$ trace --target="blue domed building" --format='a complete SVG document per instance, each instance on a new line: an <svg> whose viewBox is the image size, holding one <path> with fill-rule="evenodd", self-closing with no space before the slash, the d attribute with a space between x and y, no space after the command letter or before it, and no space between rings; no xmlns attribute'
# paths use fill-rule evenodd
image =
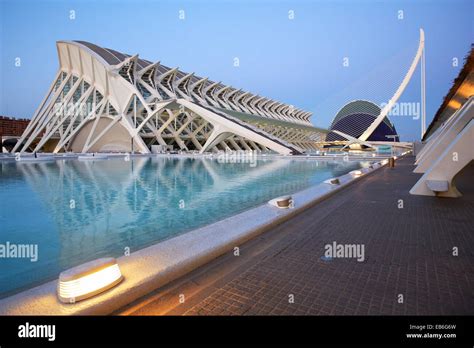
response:
<svg viewBox="0 0 474 348"><path fill-rule="evenodd" d="M336 115L330 127L330 131L326 137L326 141L346 141L347 139L340 135L331 130L337 130L358 139L378 116L381 111L380 107L371 102L362 100L356 100L345 105ZM386 116L385 118L369 137L366 141L393 141L393 136L395 136L395 141L399 142L398 135L394 126Z"/></svg>

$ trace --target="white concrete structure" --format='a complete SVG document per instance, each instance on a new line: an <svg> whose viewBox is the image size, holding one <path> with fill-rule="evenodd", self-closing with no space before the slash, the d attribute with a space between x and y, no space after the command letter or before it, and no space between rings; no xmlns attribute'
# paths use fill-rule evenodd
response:
<svg viewBox="0 0 474 348"><path fill-rule="evenodd" d="M431 165L442 153L449 145L464 127L469 123L473 116L473 109L472 105L474 101L472 96L466 103L447 120L443 126L439 127L426 143L422 150L417 154L415 163L417 166L414 171L416 173L425 173Z"/></svg>
<svg viewBox="0 0 474 348"><path fill-rule="evenodd" d="M424 124L425 120L424 110L425 110L424 102L425 104L425 84L423 79L425 79L424 64L424 46L425 38L423 29L420 28L420 32L419 45L417 51L410 67L402 82L388 103L384 106L379 115L374 121L359 138L362 141L366 141L378 126L382 123L403 93L411 79L418 64L421 59L422 65L421 69L422 79L421 89L422 93L422 136L424 133L426 128Z"/></svg>
<svg viewBox="0 0 474 348"><path fill-rule="evenodd" d="M422 136L425 132L426 127L425 122L425 67L424 56L425 38L423 29L420 28L419 44L413 60L406 74L401 83L388 103L381 109L375 104L369 101L363 100L355 100L350 102L343 106L336 115L330 128L331 133L328 136L329 140L336 134L344 139L344 148L349 148L355 150L360 150L364 148L374 148L378 146L389 145L395 147L408 149L413 147L411 143L403 143L395 141L397 135L393 125L388 118L389 113L396 104L408 85L419 63L421 62L421 82ZM394 141L389 141L370 139L384 123L388 132L387 138L393 137ZM364 116L366 118L372 116L373 120L367 125L365 125ZM345 119L353 121L347 122L342 126L337 123ZM331 139L336 142L341 143L341 140L337 140ZM344 127L339 129L336 127ZM354 136L356 132L358 136Z"/></svg>
<svg viewBox="0 0 474 348"><path fill-rule="evenodd" d="M27 128L12 152L45 151L56 153L65 151L82 152L131 152L150 153L153 145L173 146L177 150L217 151L222 150L244 150L271 151L281 154L295 154L317 148L316 143L324 138L327 131L313 126L309 120L311 113L229 86L190 74L142 59L81 41L58 41L57 46L60 65L59 70L46 96L38 108Z"/></svg>
<svg viewBox="0 0 474 348"><path fill-rule="evenodd" d="M472 95L466 103L445 122L429 139L427 143L417 157L415 172L424 174L410 191L411 194L447 197L458 197L462 195L455 186L453 179L466 165L474 159L474 98Z"/></svg>

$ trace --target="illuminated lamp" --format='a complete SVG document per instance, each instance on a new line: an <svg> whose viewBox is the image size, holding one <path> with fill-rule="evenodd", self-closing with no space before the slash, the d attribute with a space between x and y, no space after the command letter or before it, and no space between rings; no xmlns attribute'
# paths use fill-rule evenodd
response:
<svg viewBox="0 0 474 348"><path fill-rule="evenodd" d="M351 175L356 176L361 176L363 174L361 170L354 170L350 172Z"/></svg>
<svg viewBox="0 0 474 348"><path fill-rule="evenodd" d="M92 297L109 289L120 283L123 279L120 269L115 258L101 258L75 267L60 273L58 285L58 296L61 302L66 303L74 303Z"/></svg>

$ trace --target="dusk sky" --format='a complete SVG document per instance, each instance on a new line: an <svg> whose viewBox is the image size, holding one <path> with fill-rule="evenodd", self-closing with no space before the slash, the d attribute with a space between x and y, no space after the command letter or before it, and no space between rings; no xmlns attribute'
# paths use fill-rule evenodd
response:
<svg viewBox="0 0 474 348"><path fill-rule="evenodd" d="M319 127L329 127L334 115L345 103L355 99L367 99L379 104L388 101L402 80L415 54L419 38L419 28L424 28L426 36L427 119L429 123L459 72L474 40L474 2L470 0L410 1L103 1L37 1L2 0L0 7L1 26L0 115L30 118L48 90L58 68L58 62L55 42L59 40L83 40L155 61L218 81L313 112L312 122ZM420 120L393 115L392 119L402 140L416 140L420 138ZM418 103L420 99L420 73L419 67L400 102ZM240 66L234 67L234 58L239 58ZM15 66L15 60L21 57L21 66ZM343 66L343 59L348 57L349 65ZM452 66L455 58L459 61L458 66ZM75 19L69 18L73 10Z"/></svg>

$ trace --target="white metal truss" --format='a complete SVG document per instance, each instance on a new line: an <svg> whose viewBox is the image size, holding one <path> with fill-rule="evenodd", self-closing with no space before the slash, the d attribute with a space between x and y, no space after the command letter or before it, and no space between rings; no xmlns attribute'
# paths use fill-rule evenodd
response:
<svg viewBox="0 0 474 348"><path fill-rule="evenodd" d="M311 113L257 95L196 76L192 73L185 74L176 68L169 68L159 63L153 63L140 59L138 55L131 56L85 42L59 41L57 44L60 68L46 96L14 148L14 152L38 151L59 152L66 151L85 152L118 151L122 152L135 151L149 154L152 145L166 145L182 150L212 151L227 150L246 150L271 151L283 154L299 153L316 148L315 142L323 139L327 131L313 127L309 120Z"/></svg>

